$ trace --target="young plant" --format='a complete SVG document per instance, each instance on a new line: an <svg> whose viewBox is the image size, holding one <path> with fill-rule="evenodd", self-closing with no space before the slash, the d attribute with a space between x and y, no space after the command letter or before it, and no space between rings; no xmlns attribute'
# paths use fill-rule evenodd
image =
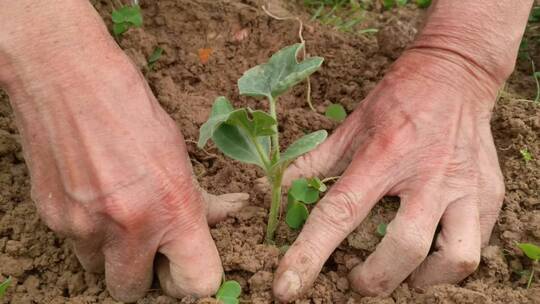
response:
<svg viewBox="0 0 540 304"><path fill-rule="evenodd" d="M0 283L0 298L2 298L4 296L7 289L10 285L12 280L11 276L4 281L5 282Z"/></svg>
<svg viewBox="0 0 540 304"><path fill-rule="evenodd" d="M122 34L132 27L142 27L143 20L140 7L137 5L132 6L124 6L120 8L115 10L112 12L113 30L114 35L117 36Z"/></svg>
<svg viewBox="0 0 540 304"><path fill-rule="evenodd" d="M540 247L536 245L529 243L518 243L517 245L520 249L532 262L532 264L527 285L527 290L531 286L533 278L534 278L535 266L539 261L540 259Z"/></svg>
<svg viewBox="0 0 540 304"><path fill-rule="evenodd" d="M524 148L519 151L522 157L525 162L526 163L527 163L533 159L533 157L528 148Z"/></svg>
<svg viewBox="0 0 540 304"><path fill-rule="evenodd" d="M216 299L222 303L225 304L238 304L239 302L238 298L241 294L241 287L240 285L237 281L231 280L227 281L224 281L216 294Z"/></svg>
<svg viewBox="0 0 540 304"><path fill-rule="evenodd" d="M377 234L381 237L384 237L386 234L388 224L387 226L387 224L383 222L378 225L376 229Z"/></svg>
<svg viewBox="0 0 540 304"><path fill-rule="evenodd" d="M295 229L301 228L309 216L309 212L306 205L314 204L318 201L321 193L327 191L327 186L319 178L315 177L310 179L302 178L298 179L292 182L292 184L288 192L288 201L285 221L290 228Z"/></svg>
<svg viewBox="0 0 540 304"><path fill-rule="evenodd" d="M267 99L269 106L269 112L247 108L235 109L225 97L218 97L215 101L208 121L201 126L198 144L200 148L204 147L210 138L226 156L245 163L258 165L264 170L272 189L271 202L266 237L267 243L273 243L274 234L278 224L281 204L281 185L284 171L292 161L301 155L313 149L326 139L327 133L324 129L305 135L289 146L284 152L280 151L278 128L277 109L278 97L319 69L323 61L322 57L310 57L301 62L297 62L297 57L304 44L296 44L284 48L271 56L268 62L250 69L237 81L240 95Z"/></svg>

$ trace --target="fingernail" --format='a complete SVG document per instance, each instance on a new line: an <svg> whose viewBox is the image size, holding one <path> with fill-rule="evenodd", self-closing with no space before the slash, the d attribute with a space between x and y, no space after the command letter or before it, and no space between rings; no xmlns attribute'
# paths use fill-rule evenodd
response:
<svg viewBox="0 0 540 304"><path fill-rule="evenodd" d="M301 288L301 281L299 276L295 271L288 270L283 273L278 279L274 288L274 293L276 297L283 301L291 300L292 298L296 297L299 292Z"/></svg>

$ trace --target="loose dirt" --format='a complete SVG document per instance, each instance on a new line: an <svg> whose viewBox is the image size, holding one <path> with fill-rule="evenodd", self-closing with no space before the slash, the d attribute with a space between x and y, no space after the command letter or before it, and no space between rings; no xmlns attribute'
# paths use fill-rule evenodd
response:
<svg viewBox="0 0 540 304"><path fill-rule="evenodd" d="M213 228L212 234L220 251L227 277L239 281L243 288L242 303L272 303L271 282L281 253L279 248L262 244L269 198L255 189L252 182L263 175L258 170L223 157L215 148L203 152L192 143L197 140L199 126L205 121L214 98L219 95L226 95L237 104L259 108L265 106L253 99L239 97L235 83L244 70L261 62L281 47L297 42L297 24L293 21L276 21L264 14L258 1L198 0L161 0L157 1L142 1L144 28L130 30L118 43L143 71L160 103L175 120L188 141L189 152L200 183L213 193L250 192L252 205ZM473 275L458 285L440 285L421 291L411 289L404 283L387 298L363 298L351 291L346 276L348 271L373 251L380 239L376 232L376 225L391 220L399 204L396 199L386 198L375 208L361 226L344 241L327 262L313 287L299 303L540 303L540 276L529 290L524 289L525 279L520 272L531 267L530 262L516 249L515 242L540 242L540 107L522 99L530 98L536 94L528 60L520 60L517 68L500 99L494 113L492 126L507 189L504 206L489 246L483 250L481 266ZM76 259L67 240L57 236L40 221L29 195L30 184L7 95L0 93L0 280L12 275L14 282L3 301L7 303L116 303L106 291L103 276L85 272ZM306 22L304 34L310 54L325 57L324 68L312 78L312 98L317 112L310 111L305 102L304 88L300 86L284 97L278 106L285 145L306 132L323 128L330 131L337 126L322 114L329 103L340 103L351 112L384 74L387 68L414 36L424 13L411 6L392 12L375 12L372 23L383 29L376 35L359 35L342 32L315 22ZM195 299L176 300L163 295L156 283L155 289L137 303L197 303ZM145 68L146 59L158 44L166 52L152 71ZM279 244L290 244L297 235L282 225L277 232ZM110 1L91 1L110 26ZM285 9L309 21L310 16L301 6L291 4ZM535 159L526 163L518 152L526 146ZM201 63L198 50L211 48L207 64Z"/></svg>

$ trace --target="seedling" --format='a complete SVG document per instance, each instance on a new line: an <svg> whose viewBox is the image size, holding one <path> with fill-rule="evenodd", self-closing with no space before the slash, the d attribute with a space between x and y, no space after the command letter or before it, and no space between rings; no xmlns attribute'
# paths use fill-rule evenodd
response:
<svg viewBox="0 0 540 304"><path fill-rule="evenodd" d="M387 224L385 223L381 223L377 226L376 230L377 234L382 237L384 237L386 234L387 228Z"/></svg>
<svg viewBox="0 0 540 304"><path fill-rule="evenodd" d="M533 264L531 268L527 285L527 289L529 289L532 283L534 276L535 269L534 268L540 259L540 247L536 245L529 243L518 243L517 245L524 254L531 260Z"/></svg>
<svg viewBox="0 0 540 304"><path fill-rule="evenodd" d="M416 0L416 3L418 7L423 8L427 8L431 5L432 1L433 0Z"/></svg>
<svg viewBox="0 0 540 304"><path fill-rule="evenodd" d="M285 220L288 226L293 229L297 229L301 228L309 216L309 212L306 205L315 204L319 199L321 193L326 191L327 187L323 181L316 177L308 179L302 178L293 181L291 187L288 192L288 198L287 211Z"/></svg>
<svg viewBox="0 0 540 304"><path fill-rule="evenodd" d="M118 36L122 34L132 27L142 27L143 20L140 7L137 5L132 6L124 6L112 12L113 30L114 35Z"/></svg>
<svg viewBox="0 0 540 304"><path fill-rule="evenodd" d="M281 203L281 185L284 171L292 161L301 155L312 150L326 139L327 133L324 129L305 135L289 146L284 152L280 152L277 113L277 103L278 97L319 69L323 61L322 57L309 57L301 62L297 62L297 56L305 44L299 43L284 48L271 56L268 62L249 69L238 81L239 93L243 95L267 99L269 106L269 112L247 108L235 109L225 97L218 97L215 101L208 121L201 126L198 147L202 149L211 138L220 151L229 157L245 163L257 165L263 169L272 188L272 196L266 235L267 243L273 243L275 231L278 225Z"/></svg>
<svg viewBox="0 0 540 304"><path fill-rule="evenodd" d="M239 302L238 298L241 294L241 287L240 285L237 281L231 280L227 281L224 281L216 294L216 299L222 303L225 304L238 304Z"/></svg>
<svg viewBox="0 0 540 304"><path fill-rule="evenodd" d="M339 104L330 104L327 108L325 114L326 117L337 122L341 122L346 119L347 114L343 106Z"/></svg>
<svg viewBox="0 0 540 304"><path fill-rule="evenodd" d="M528 148L524 148L519 151L522 156L522 157L526 164L527 163L533 159L533 157Z"/></svg>
<svg viewBox="0 0 540 304"><path fill-rule="evenodd" d="M2 298L4 296L7 289L10 285L12 280L11 276L4 281L5 282L0 283L0 298Z"/></svg>
<svg viewBox="0 0 540 304"><path fill-rule="evenodd" d="M156 47L148 59L148 66L151 70L153 68L156 62L160 59L162 55L164 50L160 47L158 47L160 46Z"/></svg>

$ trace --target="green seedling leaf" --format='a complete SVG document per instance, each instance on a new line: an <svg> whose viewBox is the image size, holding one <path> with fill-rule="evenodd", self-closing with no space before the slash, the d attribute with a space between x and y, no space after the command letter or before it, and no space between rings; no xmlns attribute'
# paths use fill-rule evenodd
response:
<svg viewBox="0 0 540 304"><path fill-rule="evenodd" d="M143 20L140 7L136 5L134 6L126 6L112 12L113 30L114 34L117 35L123 34L125 32L131 27L138 27L142 26Z"/></svg>
<svg viewBox="0 0 540 304"><path fill-rule="evenodd" d="M302 202L306 204L312 204L318 201L319 197L319 190L316 189L310 186L306 178L299 178L301 179L293 180L289 193L295 201Z"/></svg>
<svg viewBox="0 0 540 304"><path fill-rule="evenodd" d="M130 26L129 23L116 23L114 24L113 25L113 33L118 36L118 35L122 34L128 30Z"/></svg>
<svg viewBox="0 0 540 304"><path fill-rule="evenodd" d="M307 153L315 148L325 140L328 134L326 130L321 130L308 134L302 137L292 144L281 154L280 159L280 163L291 161L303 154Z"/></svg>
<svg viewBox="0 0 540 304"><path fill-rule="evenodd" d="M520 150L520 154L522 155L523 160L527 163L532 160L533 160L533 157L529 150L526 148Z"/></svg>
<svg viewBox="0 0 540 304"><path fill-rule="evenodd" d="M431 4L432 0L416 0L416 3L418 7L423 8L428 8Z"/></svg>
<svg viewBox="0 0 540 304"><path fill-rule="evenodd" d="M540 247L536 245L529 243L518 243L517 245L527 257L534 261L539 261L540 259Z"/></svg>
<svg viewBox="0 0 540 304"><path fill-rule="evenodd" d="M346 118L347 114L343 106L339 104L330 104L327 108L325 114L325 116L337 122L341 122Z"/></svg>
<svg viewBox="0 0 540 304"><path fill-rule="evenodd" d="M383 7L386 9L390 9L394 7L396 2L396 0L382 0Z"/></svg>
<svg viewBox="0 0 540 304"><path fill-rule="evenodd" d="M243 75L238 81L238 85L240 94L255 97L265 97L272 99L282 94L292 87L305 79L310 75L319 69L323 62L323 58L319 57L310 57L299 63L297 60L298 53L305 46L302 44L294 44L294 45L283 48L272 56L267 63L262 64L248 70Z"/></svg>
<svg viewBox="0 0 540 304"><path fill-rule="evenodd" d="M314 177L307 180L308 182L309 187L313 188L319 191L320 192L324 192L327 190L327 186L324 184L322 180L321 181L318 177Z"/></svg>
<svg viewBox="0 0 540 304"><path fill-rule="evenodd" d="M12 281L12 280L11 276L4 281L5 282L0 283L0 298L2 298L4 296L7 289L10 285Z"/></svg>
<svg viewBox="0 0 540 304"><path fill-rule="evenodd" d="M377 227L376 231L378 235L382 237L385 236L387 229L387 224L385 223L380 223Z"/></svg>
<svg viewBox="0 0 540 304"><path fill-rule="evenodd" d="M249 139L249 135L243 130L235 126L227 124L222 124L213 134L212 139L221 152L233 159L246 163L255 164L264 169L266 168L264 162L261 158L254 143ZM269 151L270 141L268 137L261 137L256 139L264 150Z"/></svg>
<svg viewBox="0 0 540 304"><path fill-rule="evenodd" d="M304 204L300 202L293 202L288 206L285 221L289 227L293 229L297 229L301 228L309 216L309 212Z"/></svg>
<svg viewBox="0 0 540 304"><path fill-rule="evenodd" d="M140 7L136 5L134 6L126 6L112 12L112 21L115 23L128 23L134 26L138 27L142 26L143 20Z"/></svg>
<svg viewBox="0 0 540 304"><path fill-rule="evenodd" d="M160 47L158 47L160 46L156 47L148 59L148 66L151 67L159 60L162 55L164 50Z"/></svg>
<svg viewBox="0 0 540 304"><path fill-rule="evenodd" d="M238 304L239 302L238 298L241 294L241 288L240 284L236 281L232 280L227 281L223 282L218 291L216 294L216 299L224 304Z"/></svg>
<svg viewBox="0 0 540 304"><path fill-rule="evenodd" d="M268 114L262 111L255 111L243 109L234 109L229 101L225 97L220 96L215 101L208 121L203 124L200 129L198 145L199 148L204 147L209 139L213 137L223 124L227 124L239 128L231 136L241 135L249 137L245 139L246 142L253 141L257 137L273 135L275 132L271 127L277 123L275 119ZM248 116L248 110L251 115L252 119ZM263 142L267 140L258 138ZM226 128L228 131L232 128ZM223 135L223 132L219 132Z"/></svg>
<svg viewBox="0 0 540 304"><path fill-rule="evenodd" d="M408 0L395 0L397 4L397 5L401 6L405 6L408 2Z"/></svg>

